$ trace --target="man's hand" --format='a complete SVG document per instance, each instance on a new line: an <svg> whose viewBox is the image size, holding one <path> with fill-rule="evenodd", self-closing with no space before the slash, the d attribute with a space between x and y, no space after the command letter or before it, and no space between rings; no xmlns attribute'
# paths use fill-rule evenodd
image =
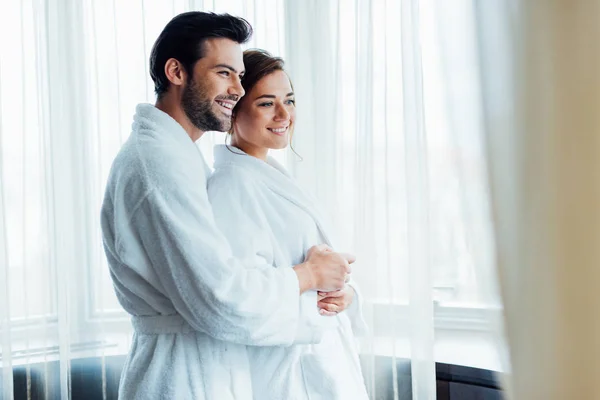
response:
<svg viewBox="0 0 600 400"><path fill-rule="evenodd" d="M324 245L314 246L308 251L305 262L293 267L298 277L300 284L300 292L313 289L328 292L334 291L344 288L346 277L351 271L350 264L355 261L355 257L349 254L333 252L330 246Z"/></svg>
<svg viewBox="0 0 600 400"><path fill-rule="evenodd" d="M331 292L318 292L318 300L317 304L320 310L320 315L333 316L349 307L353 300L355 293L354 289L350 286L346 285L342 290Z"/></svg>

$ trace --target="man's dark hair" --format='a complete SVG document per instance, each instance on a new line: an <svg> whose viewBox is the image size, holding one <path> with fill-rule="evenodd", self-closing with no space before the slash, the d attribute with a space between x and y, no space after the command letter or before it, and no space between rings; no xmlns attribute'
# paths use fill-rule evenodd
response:
<svg viewBox="0 0 600 400"><path fill-rule="evenodd" d="M154 44L150 57L150 74L155 86L155 93L159 99L168 89L170 83L164 71L166 62L171 58L177 59L182 65L188 75L192 73L195 63L204 56L203 51L203 43L210 38L226 38L241 44L247 42L252 34L252 27L246 20L226 14L219 14L194 11L183 13L176 16L166 25Z"/></svg>

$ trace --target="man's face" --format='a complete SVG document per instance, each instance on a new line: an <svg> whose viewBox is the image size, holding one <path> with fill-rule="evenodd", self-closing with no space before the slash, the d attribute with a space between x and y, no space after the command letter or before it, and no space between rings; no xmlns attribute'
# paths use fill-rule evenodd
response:
<svg viewBox="0 0 600 400"><path fill-rule="evenodd" d="M183 91L181 102L184 111L194 126L203 131L219 131L224 132L229 130L231 126L232 109L245 93L240 81L244 73L243 54L239 44L231 40L223 38L215 38L204 41L203 57L197 61Z"/></svg>

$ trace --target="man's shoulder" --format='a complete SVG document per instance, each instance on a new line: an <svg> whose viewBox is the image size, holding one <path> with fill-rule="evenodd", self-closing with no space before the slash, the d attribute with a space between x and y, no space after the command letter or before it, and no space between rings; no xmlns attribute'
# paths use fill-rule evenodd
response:
<svg viewBox="0 0 600 400"><path fill-rule="evenodd" d="M128 139L121 147L114 159L112 165L111 173L117 173L130 172L135 169L134 166L139 165L141 161L138 154L136 146L135 139L132 134Z"/></svg>
<svg viewBox="0 0 600 400"><path fill-rule="evenodd" d="M114 160L111 172L111 178L118 178L128 181L138 181L143 182L148 186L167 186L178 183L183 183L187 180L191 184L200 183L205 186L204 166L200 155L193 145L187 148L171 141L149 136L133 134L123 146Z"/></svg>
<svg viewBox="0 0 600 400"><path fill-rule="evenodd" d="M117 154L113 161L107 181L105 197L113 199L115 203L120 204L124 202L133 201L134 198L143 196L150 191L150 185L147 179L146 169L137 147L131 136L123 145Z"/></svg>

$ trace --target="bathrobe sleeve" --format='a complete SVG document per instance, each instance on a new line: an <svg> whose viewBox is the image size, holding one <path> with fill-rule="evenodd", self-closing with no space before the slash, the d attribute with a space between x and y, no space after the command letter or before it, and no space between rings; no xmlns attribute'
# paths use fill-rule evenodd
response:
<svg viewBox="0 0 600 400"><path fill-rule="evenodd" d="M148 179L144 195L133 198L131 206L115 205L114 208L130 210L120 215L114 216L119 232L116 242L117 259L122 260L123 275L140 267L151 274L150 279L156 283L156 301L166 298L193 329L203 332L219 340L249 345L267 346L290 345L296 342L317 343L321 338L313 332L304 330L300 326L299 284L295 272L290 268L273 269L263 260L253 268L246 268L234 257L227 241L216 225L206 190L206 180L190 168L172 167L159 159L160 163L144 165ZM114 186L125 185L131 193L137 193L136 181L126 182L114 182ZM252 239L241 235L239 241ZM141 248L134 255L131 248ZM136 289L131 286L130 291L133 297Z"/></svg>

